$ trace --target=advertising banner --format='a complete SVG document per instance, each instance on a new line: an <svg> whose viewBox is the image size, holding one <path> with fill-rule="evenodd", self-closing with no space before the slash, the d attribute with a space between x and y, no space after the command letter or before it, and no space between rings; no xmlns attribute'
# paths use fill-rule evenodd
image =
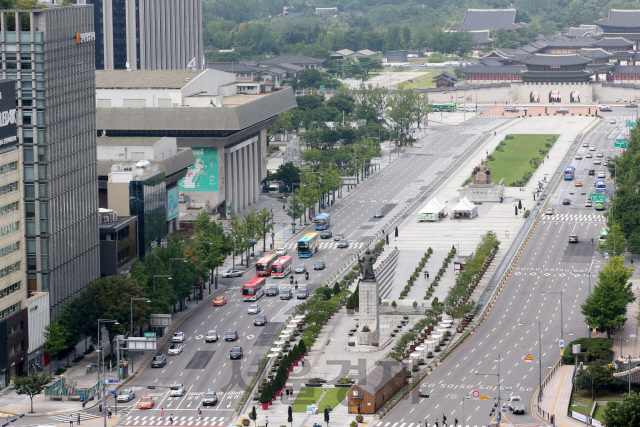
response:
<svg viewBox="0 0 640 427"><path fill-rule="evenodd" d="M167 220L174 218L179 214L179 200L178 187L175 187L167 191L168 202L167 205Z"/></svg>
<svg viewBox="0 0 640 427"><path fill-rule="evenodd" d="M15 81L0 82L0 151L3 152L18 145L17 131L16 110L16 93L15 89L16 85Z"/></svg>
<svg viewBox="0 0 640 427"><path fill-rule="evenodd" d="M187 174L183 179L179 181L179 191L218 191L218 154L217 147L191 147L195 158L195 163L188 169Z"/></svg>

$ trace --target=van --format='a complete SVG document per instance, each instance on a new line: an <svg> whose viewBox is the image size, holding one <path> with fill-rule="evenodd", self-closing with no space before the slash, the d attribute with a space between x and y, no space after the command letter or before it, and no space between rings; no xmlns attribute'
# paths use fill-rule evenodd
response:
<svg viewBox="0 0 640 427"><path fill-rule="evenodd" d="M178 397L184 395L185 391L183 384L177 383L173 385L172 385L170 389L170 397Z"/></svg>

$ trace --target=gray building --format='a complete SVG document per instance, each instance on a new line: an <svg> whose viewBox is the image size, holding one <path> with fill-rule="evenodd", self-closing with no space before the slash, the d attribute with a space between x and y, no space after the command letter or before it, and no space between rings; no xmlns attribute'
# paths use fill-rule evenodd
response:
<svg viewBox="0 0 640 427"><path fill-rule="evenodd" d="M3 78L18 80L18 133L23 152L25 226L24 227L27 262L26 282L28 293L43 291L50 292L50 301L53 318L59 314L65 302L85 288L87 283L99 278L98 195L96 155L95 56L93 17L93 5L72 6L25 10L0 10L2 29Z"/></svg>
<svg viewBox="0 0 640 427"><path fill-rule="evenodd" d="M203 56L202 13L202 0L86 0L87 3L95 5L94 23L96 35L96 68L109 70L126 68L148 70L171 69L186 69L193 59L192 68L202 68Z"/></svg>

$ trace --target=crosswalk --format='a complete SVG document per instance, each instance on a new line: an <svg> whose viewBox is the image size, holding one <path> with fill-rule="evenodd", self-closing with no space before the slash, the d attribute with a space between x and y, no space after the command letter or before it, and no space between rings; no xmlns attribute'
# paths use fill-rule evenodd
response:
<svg viewBox="0 0 640 427"><path fill-rule="evenodd" d="M396 423L388 422L381 421L371 427L423 427L421 426L427 427L431 427L436 425L435 423L431 424L413 423L406 423L394 422ZM479 425L467 424L463 426L462 424L458 424L458 427L488 427L485 425ZM439 421L438 424L439 426L443 426ZM449 424L446 425L449 426ZM450 425L453 426L453 424Z"/></svg>
<svg viewBox="0 0 640 427"><path fill-rule="evenodd" d="M325 242L319 242L319 250L328 249L336 249L339 242L335 241ZM366 246L366 242L349 242L349 249L361 249ZM295 250L297 247L297 242L289 242L281 246L288 250ZM295 252L294 254L290 254L295 257Z"/></svg>
<svg viewBox="0 0 640 427"><path fill-rule="evenodd" d="M602 222L604 218L602 215L594 214L589 215L579 214L556 214L554 215L544 215L540 218L543 220L552 221L563 221L586 222Z"/></svg>
<svg viewBox="0 0 640 427"><path fill-rule="evenodd" d="M102 413L98 414L90 414L82 412L80 413L81 425L85 421L104 417ZM65 422L69 423L70 419L69 414L61 414L59 415L53 415L49 417L50 419L61 422ZM71 415L74 425L76 425L77 419L77 413L72 413Z"/></svg>
<svg viewBox="0 0 640 427"><path fill-rule="evenodd" d="M169 418L165 412L165 417L163 418L159 416L128 416L121 421L118 425L135 426L140 426L144 425L149 426L155 426L159 425L166 426L174 425L195 426L224 426L226 423L226 417L206 417L204 416L200 418L197 416L174 416L172 425Z"/></svg>

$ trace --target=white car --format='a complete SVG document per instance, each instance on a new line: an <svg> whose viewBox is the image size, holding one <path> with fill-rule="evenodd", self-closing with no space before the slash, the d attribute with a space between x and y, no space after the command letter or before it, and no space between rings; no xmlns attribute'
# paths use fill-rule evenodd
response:
<svg viewBox="0 0 640 427"><path fill-rule="evenodd" d="M589 149L591 151L595 151L596 149L596 147L594 146L590 146Z"/></svg>
<svg viewBox="0 0 640 427"><path fill-rule="evenodd" d="M240 277L243 275L242 271L238 270L228 270L224 272L223 271L222 276L223 278L236 277Z"/></svg>
<svg viewBox="0 0 640 427"><path fill-rule="evenodd" d="M175 342L179 343L183 342L185 340L185 336L184 332L176 332L172 337L172 342L177 343Z"/></svg>
<svg viewBox="0 0 640 427"><path fill-rule="evenodd" d="M277 249L276 250L276 255L281 256L287 255L287 250L284 248L279 248Z"/></svg>
<svg viewBox="0 0 640 427"><path fill-rule="evenodd" d="M170 397L178 397L184 395L185 391L183 384L177 383L173 385L172 385L170 389Z"/></svg>
<svg viewBox="0 0 640 427"><path fill-rule="evenodd" d="M260 308L258 304L253 304L249 306L248 310L248 314L257 314L260 312Z"/></svg>
<svg viewBox="0 0 640 427"><path fill-rule="evenodd" d="M588 143L586 142L584 142L583 145L583 147L589 147Z"/></svg>
<svg viewBox="0 0 640 427"><path fill-rule="evenodd" d="M597 153L596 157L603 157L603 153Z"/></svg>
<svg viewBox="0 0 640 427"><path fill-rule="evenodd" d="M520 397L518 396L511 396L508 401L508 406L509 410L513 412L515 414L519 413L524 414L525 412L525 406Z"/></svg>
<svg viewBox="0 0 640 427"><path fill-rule="evenodd" d="M181 353L183 349L183 345L181 344L172 344L169 349L168 352L169 355L177 355Z"/></svg>
<svg viewBox="0 0 640 427"><path fill-rule="evenodd" d="M134 398L135 398L135 394L134 390L130 389L123 389L117 396L117 401L120 402L128 402Z"/></svg>
<svg viewBox="0 0 640 427"><path fill-rule="evenodd" d="M554 215L554 211L553 208L548 208L545 213L545 215Z"/></svg>
<svg viewBox="0 0 640 427"><path fill-rule="evenodd" d="M603 172L599 172L597 176L599 178L605 178L605 173Z"/></svg>

